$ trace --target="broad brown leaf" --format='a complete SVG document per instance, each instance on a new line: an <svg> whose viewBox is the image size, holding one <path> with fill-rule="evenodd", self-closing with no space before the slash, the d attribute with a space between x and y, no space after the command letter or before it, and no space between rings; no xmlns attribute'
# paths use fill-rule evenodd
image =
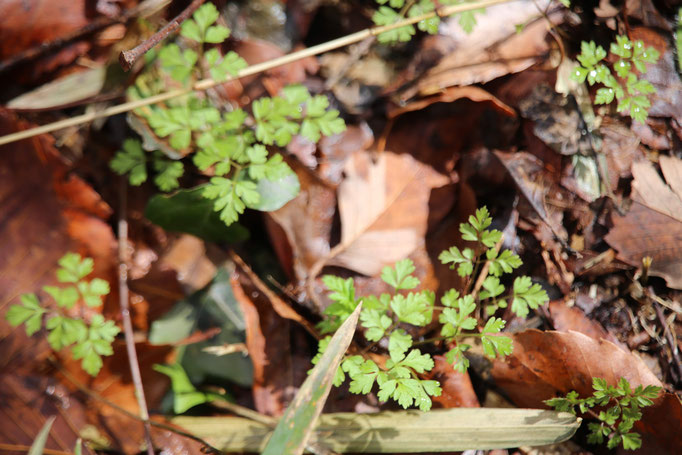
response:
<svg viewBox="0 0 682 455"><path fill-rule="evenodd" d="M329 253L329 245L336 204L336 197L334 189L325 183L309 170L295 161L291 163L300 181L300 190L299 195L283 207L269 214L268 220L275 220L266 224L276 252L279 259L286 271L301 282L305 282L309 277L312 266Z"/></svg>
<svg viewBox="0 0 682 455"><path fill-rule="evenodd" d="M550 48L546 40L547 28L545 20L539 17L534 3L516 3L497 6L487 14L477 16L477 24L469 35L457 25L457 17L448 20L442 27L442 34L424 43L446 55L443 59L425 75L419 78L417 84L400 95L404 99L409 99L416 94L431 95L449 86L464 86L476 83L484 83L505 75L522 71L546 58ZM563 21L563 12L553 12L548 15L556 25ZM523 31L517 34L516 24L525 24Z"/></svg>
<svg viewBox="0 0 682 455"><path fill-rule="evenodd" d="M620 377L625 377L633 387L641 384L662 386L661 382L640 358L605 340L596 340L584 334L572 331L566 332L529 330L512 335L514 350L512 354L503 360L498 359L493 362L492 374L498 384L510 397L518 407L545 407L542 401L552 397L556 394L565 394L574 389L584 396L592 394L592 377L604 378L609 384L616 384Z"/></svg>
<svg viewBox="0 0 682 455"><path fill-rule="evenodd" d="M349 158L345 168L346 178L340 185L338 191L339 209L341 220L341 240L317 266L321 269L321 265L338 265L371 276L378 274L384 266L404 258L414 251L423 241L427 226L429 197L432 189L449 184L449 179L415 160L410 155L398 155L388 152L380 153L374 162L370 154L359 151Z"/></svg>
<svg viewBox="0 0 682 455"><path fill-rule="evenodd" d="M554 329L563 332L574 331L579 332L596 340L604 339L612 342L621 348L626 349L618 339L604 328L600 323L587 317L583 311L576 306L568 306L566 301L556 300L550 302L548 307L550 316Z"/></svg>
<svg viewBox="0 0 682 455"><path fill-rule="evenodd" d="M256 409L261 413L274 416L281 416L291 398L290 394L293 389L292 365L290 341L290 326L289 321L279 316L265 294L259 291L246 273L238 267L230 279L234 295L239 304L244 316L246 335L246 344L248 352L253 364L253 398Z"/></svg>
<svg viewBox="0 0 682 455"><path fill-rule="evenodd" d="M604 378L609 385L616 385L621 377L625 377L633 388L639 385L651 385L662 386L661 382L639 357L622 349L608 341L594 339L580 333L530 330L511 335L514 342L514 352L504 360L494 360L492 374L497 383L518 407L545 408L543 400L575 390L583 397L592 395L592 377ZM678 397L672 394L662 394L652 406L644 409L643 419L633 428L642 435L643 445L638 454L679 454L679 435L682 428L682 406Z"/></svg>
<svg viewBox="0 0 682 455"><path fill-rule="evenodd" d="M461 407L481 407L474 390L469 374L455 371L450 363L442 356L434 356L435 366L428 375L428 379L434 379L439 381L441 385L442 391L441 395L433 398L436 407L450 408Z"/></svg>
<svg viewBox="0 0 682 455"><path fill-rule="evenodd" d="M613 222L614 226L606 237L606 241L618 251L621 259L634 266L641 265L643 257L650 256L654 260L649 270L652 275L663 277L671 288L682 289L682 160L673 157L661 156L660 165L668 186L661 178L650 162L639 162L632 165L632 172L634 177L632 198L633 202L629 212L624 216L614 214Z"/></svg>

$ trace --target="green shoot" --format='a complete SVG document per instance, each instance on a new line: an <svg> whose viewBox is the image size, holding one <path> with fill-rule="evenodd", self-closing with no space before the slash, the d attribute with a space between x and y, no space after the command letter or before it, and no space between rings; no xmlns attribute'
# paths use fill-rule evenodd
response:
<svg viewBox="0 0 682 455"><path fill-rule="evenodd" d="M652 47L645 48L642 41L631 41L628 37L620 35L616 37L616 42L611 43L610 52L619 59L611 66L616 73L615 77L609 68L603 61L607 56L607 52L593 41L581 43L581 53L577 58L581 66L577 68L572 76L577 81L581 83L587 81L589 85L599 84L604 85L596 91L595 104L610 104L614 99L618 101L617 111L629 115L635 120L641 123L646 121L651 103L647 95L655 93L655 89L651 83L643 79L639 79L637 75L647 73L647 64L655 64L659 58L659 52Z"/></svg>
<svg viewBox="0 0 682 455"><path fill-rule="evenodd" d="M436 8L434 0L375 0L380 5L372 18L374 23L379 26L390 25L403 20L407 17L411 18L433 12ZM416 32L414 25L407 25L390 31L379 34L377 39L382 43L409 42ZM485 7L459 13L459 24L466 33L471 33L477 22L476 14L485 14ZM437 34L441 20L439 16L435 15L431 18L419 21L416 25L419 30L431 34ZM453 5L469 3L469 0L440 0L439 5Z"/></svg>
<svg viewBox="0 0 682 455"><path fill-rule="evenodd" d="M268 146L285 147L295 135L300 135L314 142L345 130L345 124L338 111L330 108L326 95L311 95L305 87L296 85L284 88L279 96L259 98L252 103L251 114L239 108L223 111L195 93L161 106L153 106L135 111L139 119L156 136L150 141L146 136L144 146L139 140L128 139L109 165L119 175L127 174L131 185L139 185L147 180L149 164L155 173L154 183L163 191L171 191L179 187L185 168L184 158L191 154L194 167L211 178L203 190L203 197L214 201L214 208L227 225L234 223L247 207L258 208L262 197L258 184L263 180L274 182L294 174L279 153L270 153ZM205 44L221 43L230 36L230 29L216 24L219 14L214 4L206 3L196 10L192 18L183 24L180 35L184 40L166 45L158 52L157 65L152 62L146 73L141 75L129 93L132 98L141 98L165 91L168 84L187 86L207 73L218 81L236 75L248 65L235 51L222 55L217 48L204 49Z"/></svg>
<svg viewBox="0 0 682 455"><path fill-rule="evenodd" d="M576 408L583 414L588 414L598 421L587 424L589 429L588 442L592 444L600 444L606 442L608 449L614 449L620 444L627 450L635 450L641 447L641 436L637 433L631 431L635 423L642 418L641 408L652 405L663 388L651 385L644 387L640 385L633 390L626 378L620 378L616 387L608 385L605 379L594 377L593 382L594 394L586 398L580 398L578 393L574 391L569 392L565 397L559 397L545 400L546 404L553 407L558 411L564 411L576 414ZM598 413L591 409L600 408Z"/></svg>
<svg viewBox="0 0 682 455"><path fill-rule="evenodd" d="M381 366L369 357L362 355L346 356L335 375L334 384L339 387L349 376L351 393L368 394L377 386L379 400L384 401L392 399L405 408L414 405L427 412L432 406L431 397L441 395L440 383L435 380L424 380L419 376L433 369L434 363L431 355L418 349L410 327L425 327L431 323L437 310L440 329L438 340L450 348L444 355L456 371L465 372L470 365L465 353L472 346L463 342L467 338L480 338L484 354L491 358L508 356L513 350L511 338L500 335L507 322L493 315L498 308L505 308L511 302L510 310L521 317L527 316L530 310L548 302L546 291L526 277L517 277L509 293L498 278L521 266L521 258L506 249L498 255L497 245L501 240L502 232L488 229L492 220L486 208L481 208L459 227L463 239L473 242L475 246L461 250L455 247L441 253L440 260L456 269L458 274L467 279L467 290L486 262L491 276L484 277L482 289L477 295L463 290L449 289L440 300L441 306L436 308L434 292L427 290L415 291L420 282L413 274L415 267L411 260L405 259L383 269L381 279L394 289L393 293L357 297L352 278L344 279L329 275L323 277L323 282L331 292L329 296L333 303L326 308L323 319L318 326L323 333L334 332L362 300L363 305L359 323L364 329L364 337L371 347L378 345L386 346L389 355L385 365ZM329 336L320 341L318 355L312 360L315 365L329 343ZM489 316L486 320L478 321L482 308Z"/></svg>
<svg viewBox="0 0 682 455"><path fill-rule="evenodd" d="M83 258L75 253L68 253L59 260L59 268L56 273L58 281L69 285L64 287L44 286L42 290L51 297L56 305L48 309L42 306L37 296L32 293L21 295L19 304L12 305L6 315L7 321L13 326L24 325L27 334L31 336L44 327L48 332L47 341L56 352L70 346L74 360L81 360L82 369L95 377L103 365L101 357L113 354L112 344L120 329L111 321L107 321L101 314L96 314L87 321L67 315L66 310L70 310L79 301L90 307L102 306L102 299L110 293L109 283L97 277L89 281L85 279L93 270L93 259Z"/></svg>

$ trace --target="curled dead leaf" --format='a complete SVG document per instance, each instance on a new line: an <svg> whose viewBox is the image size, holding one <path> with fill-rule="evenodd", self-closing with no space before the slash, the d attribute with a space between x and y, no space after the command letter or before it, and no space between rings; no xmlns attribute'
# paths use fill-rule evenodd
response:
<svg viewBox="0 0 682 455"><path fill-rule="evenodd" d="M314 266L312 276L317 275L324 265L338 265L371 276L379 273L384 266L404 258L414 251L423 240L427 226L429 197L432 189L448 184L450 180L432 169L418 162L408 155L398 155L388 152L380 153L374 162L367 152L359 152L350 157L345 166L346 177L338 189L339 210L341 219L341 242L332 249L329 254Z"/></svg>
<svg viewBox="0 0 682 455"><path fill-rule="evenodd" d="M669 286L675 289L682 289L682 160L678 158L660 156L661 170L668 184L663 181L651 163L647 162L638 162L633 164L632 171L634 177L632 198L633 202L631 208L625 216L614 214L613 222L614 226L606 237L606 241L617 250L621 259L633 266L640 266L643 258L647 256L654 258L649 273L664 278Z"/></svg>

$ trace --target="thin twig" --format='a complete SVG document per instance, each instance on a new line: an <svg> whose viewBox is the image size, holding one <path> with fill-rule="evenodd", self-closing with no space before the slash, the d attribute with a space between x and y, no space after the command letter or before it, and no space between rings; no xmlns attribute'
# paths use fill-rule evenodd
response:
<svg viewBox="0 0 682 455"><path fill-rule="evenodd" d="M127 238L128 227L126 218L127 204L127 184L126 179L121 179L120 202L120 210L118 224L118 238L119 246L118 250L119 270L119 297L126 347L135 393L140 411L140 416L143 422L148 455L154 455L154 450L149 417L134 340L134 336L129 307L129 290L127 280L128 275L127 256L128 243Z"/></svg>
<svg viewBox="0 0 682 455"><path fill-rule="evenodd" d="M677 382L682 381L682 363L680 359L676 338L671 332L662 310L660 306L653 302L652 305L653 306L660 323L663 329L665 337L670 348L673 359L673 364L676 370Z"/></svg>
<svg viewBox="0 0 682 455"><path fill-rule="evenodd" d="M165 39L169 35L177 30L180 26L200 5L204 3L204 0L193 0L189 6L160 30L137 46L133 49L121 52L119 56L119 62L121 66L125 71L129 71L134 63L151 49Z"/></svg>
<svg viewBox="0 0 682 455"><path fill-rule="evenodd" d="M236 77L229 78L224 81L216 81L212 79L205 79L197 82L190 88L177 89L146 98L125 103L45 125L14 133L0 137L0 145L2 145L58 130L91 122L96 119L109 117L114 115L131 111L141 107L159 103L188 94L194 91L203 91L229 81L253 75L336 49L361 41L367 38L438 16L442 17L475 9L488 7L508 2L512 0L481 0L483 1L441 7L432 12L405 19L396 23L367 29L268 61L250 66L240 71Z"/></svg>

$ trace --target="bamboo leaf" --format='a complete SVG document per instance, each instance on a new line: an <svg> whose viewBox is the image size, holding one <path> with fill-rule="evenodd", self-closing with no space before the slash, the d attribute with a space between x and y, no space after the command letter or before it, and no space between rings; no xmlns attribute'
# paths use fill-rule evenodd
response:
<svg viewBox="0 0 682 455"><path fill-rule="evenodd" d="M308 444L319 442L336 453L398 453L445 452L469 450L483 450L509 448L521 446L538 446L561 442L570 439L580 425L581 420L570 413L533 409L456 408L452 409L438 409L425 413L414 410L369 414L337 413L321 415ZM232 417L176 417L172 422L209 442L216 447L227 452L260 452L272 429L267 426L247 419ZM327 372L336 370L329 368Z"/></svg>
<svg viewBox="0 0 682 455"><path fill-rule="evenodd" d="M51 428L56 418L57 417L53 416L47 419L47 420L36 437L29 450L28 455L42 455Z"/></svg>
<svg viewBox="0 0 682 455"><path fill-rule="evenodd" d="M362 305L360 303L355 310L341 326L332 338L325 352L285 412L269 440L262 455L293 455L302 454L314 429L330 390L335 374L348 347L355 331Z"/></svg>

